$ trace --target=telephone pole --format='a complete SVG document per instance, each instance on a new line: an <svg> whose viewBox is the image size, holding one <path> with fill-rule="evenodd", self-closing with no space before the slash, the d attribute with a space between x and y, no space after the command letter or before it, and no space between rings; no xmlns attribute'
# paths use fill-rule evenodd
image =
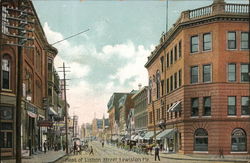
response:
<svg viewBox="0 0 250 163"><path fill-rule="evenodd" d="M68 147L68 112L67 105L68 107L66 92L67 89L66 88L67 84L66 86L66 80L70 80L68 79L66 79L66 72L70 72L65 70L67 69L65 68L71 68L69 67L65 67L65 63L63 61L63 67L59 67L59 68L63 68L61 69L63 70L58 72L63 72L63 88L64 96L64 100L65 106L64 104L65 114L65 127L66 139L65 141L66 145L65 143L66 147L66 154L69 154Z"/></svg>

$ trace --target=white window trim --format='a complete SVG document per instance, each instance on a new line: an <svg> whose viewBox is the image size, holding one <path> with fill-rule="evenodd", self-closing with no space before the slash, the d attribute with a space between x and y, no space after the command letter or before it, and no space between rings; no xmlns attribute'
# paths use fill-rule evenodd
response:
<svg viewBox="0 0 250 163"><path fill-rule="evenodd" d="M248 70L249 68L249 63L240 63L240 69L239 67L240 71L240 83L249 83L250 81L242 81L241 78L241 65L248 65ZM249 69L248 71L250 71Z"/></svg>
<svg viewBox="0 0 250 163"><path fill-rule="evenodd" d="M1 67L3 63L2 64L3 60L7 60L9 65L9 71L8 69L9 75L9 88L7 89L3 88L3 84L1 84L1 88L0 89L4 91L11 92L12 91L11 86L11 73L12 65L10 61L12 60L8 59L5 59L3 57L1 61L0 59L1 63ZM3 83L3 71L5 70L1 69L1 77L0 75L1 79L1 83Z"/></svg>
<svg viewBox="0 0 250 163"><path fill-rule="evenodd" d="M244 154L249 152L247 151L238 151L240 152L234 151L229 152L232 154L235 154L240 153L238 154L243 153L244 153Z"/></svg>
<svg viewBox="0 0 250 163"><path fill-rule="evenodd" d="M212 63L207 63L209 64L203 64L202 67L202 82L205 83L212 83L213 80L212 79L212 75L213 77L212 72L213 68L212 67ZM207 66L205 65L210 65L210 78L211 80L206 82L204 82L204 73L203 75L204 71L204 66Z"/></svg>

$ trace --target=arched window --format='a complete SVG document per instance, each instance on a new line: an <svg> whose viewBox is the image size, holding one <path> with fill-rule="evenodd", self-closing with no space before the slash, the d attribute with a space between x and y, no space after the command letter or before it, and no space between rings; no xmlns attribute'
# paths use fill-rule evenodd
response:
<svg viewBox="0 0 250 163"><path fill-rule="evenodd" d="M232 151L246 151L247 149L247 139L245 131L243 129L237 128L238 129L234 129L231 136L231 141Z"/></svg>
<svg viewBox="0 0 250 163"><path fill-rule="evenodd" d="M2 74L1 79L2 85L2 89L12 89L10 88L11 70L11 59L9 55L5 54L4 56L3 54L2 63Z"/></svg>
<svg viewBox="0 0 250 163"><path fill-rule="evenodd" d="M195 131L194 140L195 138L194 143L194 151L208 151L208 134L206 130L202 128L200 128Z"/></svg>
<svg viewBox="0 0 250 163"><path fill-rule="evenodd" d="M152 80L150 76L149 80L149 84L147 85L149 85L148 92L148 103L151 103L152 101L152 83L153 85Z"/></svg>
<svg viewBox="0 0 250 163"><path fill-rule="evenodd" d="M160 83L161 79L160 78L160 74L159 70L157 70L156 77L156 83L157 95L157 99L161 98L160 97Z"/></svg>

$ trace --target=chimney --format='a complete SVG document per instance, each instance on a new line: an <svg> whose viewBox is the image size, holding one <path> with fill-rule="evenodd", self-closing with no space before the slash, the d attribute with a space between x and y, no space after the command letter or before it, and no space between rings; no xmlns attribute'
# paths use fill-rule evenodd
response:
<svg viewBox="0 0 250 163"><path fill-rule="evenodd" d="M223 0L213 0L213 3L225 3L225 1Z"/></svg>
<svg viewBox="0 0 250 163"><path fill-rule="evenodd" d="M141 89L142 85L140 82L138 85L139 91Z"/></svg>

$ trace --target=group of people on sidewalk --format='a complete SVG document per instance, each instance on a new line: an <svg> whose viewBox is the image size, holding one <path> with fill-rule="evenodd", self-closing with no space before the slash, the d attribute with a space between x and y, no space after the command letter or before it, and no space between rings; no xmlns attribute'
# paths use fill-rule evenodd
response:
<svg viewBox="0 0 250 163"><path fill-rule="evenodd" d="M46 139L43 144L44 153L45 153L50 150L58 151L62 148L61 147L60 143L52 145L49 145ZM65 144L63 144L63 151L65 151L66 147L65 148Z"/></svg>

